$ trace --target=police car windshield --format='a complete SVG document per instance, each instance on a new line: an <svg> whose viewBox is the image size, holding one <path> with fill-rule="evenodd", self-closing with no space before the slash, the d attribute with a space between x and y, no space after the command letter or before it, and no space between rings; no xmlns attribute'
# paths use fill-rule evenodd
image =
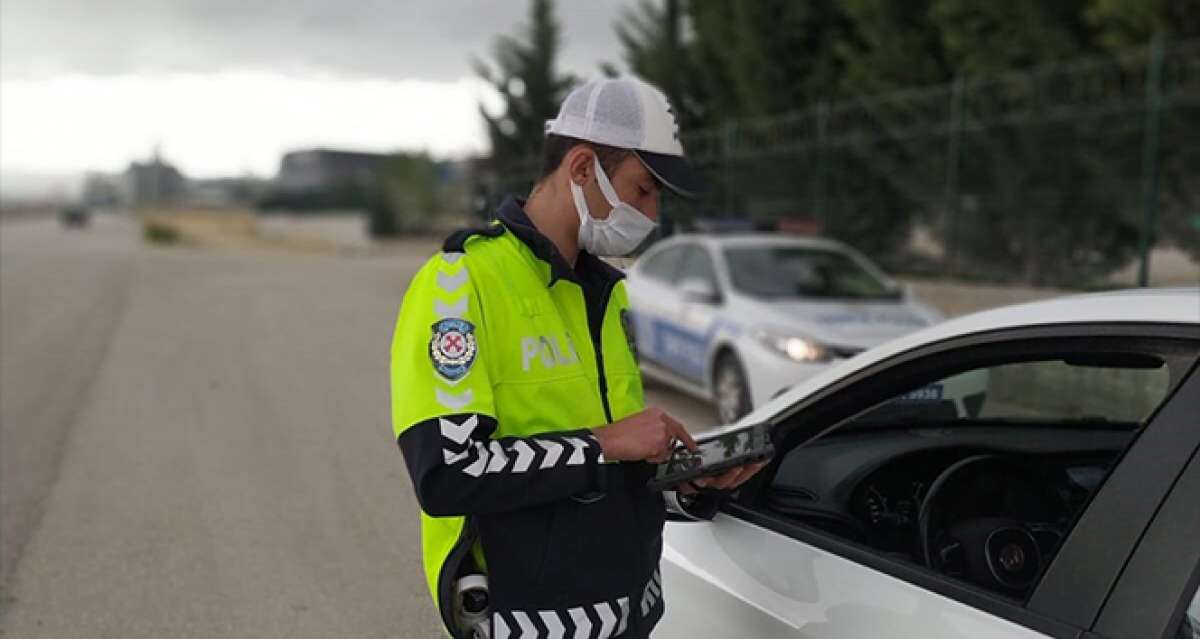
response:
<svg viewBox="0 0 1200 639"><path fill-rule="evenodd" d="M745 294L758 297L801 297L855 299L896 299L899 295L888 284L865 269L849 255L835 250L790 246L727 248L724 252L733 286Z"/></svg>

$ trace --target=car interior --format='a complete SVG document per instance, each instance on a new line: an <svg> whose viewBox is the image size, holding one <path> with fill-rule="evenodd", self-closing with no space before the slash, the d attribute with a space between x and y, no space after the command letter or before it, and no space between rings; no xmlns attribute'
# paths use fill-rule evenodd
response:
<svg viewBox="0 0 1200 639"><path fill-rule="evenodd" d="M754 497L754 509L798 523L888 557L912 563L1018 601L1026 599L1072 527L1119 458L1192 365L1196 352L1165 349L1158 351L1082 352L1026 356L958 369L951 374L936 375L846 419L777 457L774 473Z"/></svg>

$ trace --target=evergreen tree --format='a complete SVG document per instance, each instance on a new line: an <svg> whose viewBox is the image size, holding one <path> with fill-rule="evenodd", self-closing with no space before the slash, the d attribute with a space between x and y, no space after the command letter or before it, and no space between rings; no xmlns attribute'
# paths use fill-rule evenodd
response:
<svg viewBox="0 0 1200 639"><path fill-rule="evenodd" d="M509 167L511 163L539 156L543 142L545 121L554 118L574 79L557 71L557 62L561 47L561 29L552 0L530 0L528 21L515 36L502 34L494 44L492 65L476 58L474 65L477 74L492 85L500 94L504 102L501 114L492 116L481 105L480 110L485 121L492 148L492 159L497 167Z"/></svg>
<svg viewBox="0 0 1200 639"><path fill-rule="evenodd" d="M630 68L662 86L674 80L690 132L702 127L716 132L704 137L716 211L741 215L807 214L820 218L826 232L882 256L904 244L910 216L919 215L964 259L959 265L984 276L1046 284L1080 283L1125 264L1135 253L1141 214L1141 160L1146 114L1135 108L1111 114L1092 114L1089 104L1071 104L1073 91L1089 92L1095 85L1084 68L1022 76L1008 73L1147 45L1156 33L1169 41L1200 36L1200 0L1016 0L991 4L968 0L833 0L682 3L685 38L677 50L668 46L669 3L642 0L616 27ZM1195 215L1194 143L1195 112L1175 104L1164 118L1160 154L1160 222L1176 243L1200 252ZM960 142L953 148L947 130L955 125L953 79L965 77ZM1073 118L1052 117L1047 108L1061 108L1059 101L1080 113ZM957 187L945 186L952 155L957 157ZM1138 75L1143 67L1126 59L1115 73ZM774 142L795 136L798 150L782 152ZM736 158L723 153L726 143L734 144ZM815 105L833 105L817 118ZM833 142L814 144L819 134Z"/></svg>
<svg viewBox="0 0 1200 639"><path fill-rule="evenodd" d="M954 76L945 59L938 33L929 17L931 0L910 0L900 3L889 0L843 0L840 6L850 27L833 44L843 71L837 87L840 94L848 96L879 93L899 88L928 86L948 81Z"/></svg>
<svg viewBox="0 0 1200 639"><path fill-rule="evenodd" d="M662 89L676 109L681 129L687 131L705 126L705 106L708 101L701 83L701 72L694 61L691 43L683 39L685 14L680 0L666 0L660 4L655 0L638 0L635 5L624 7L614 27L622 47L624 60L631 71ZM607 64L604 71L609 75L617 75L616 67Z"/></svg>

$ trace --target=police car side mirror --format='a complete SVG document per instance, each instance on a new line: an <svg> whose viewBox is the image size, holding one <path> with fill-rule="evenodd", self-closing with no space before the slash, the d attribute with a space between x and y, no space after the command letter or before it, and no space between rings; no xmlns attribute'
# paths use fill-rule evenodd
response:
<svg viewBox="0 0 1200 639"><path fill-rule="evenodd" d="M684 281L679 288L681 295L685 301L714 305L720 302L720 296L717 290L713 286L711 282L700 279L690 279Z"/></svg>
<svg viewBox="0 0 1200 639"><path fill-rule="evenodd" d="M911 284L903 283L890 279L887 283L887 289L885 293L885 297L890 299L902 301L913 299L913 292Z"/></svg>

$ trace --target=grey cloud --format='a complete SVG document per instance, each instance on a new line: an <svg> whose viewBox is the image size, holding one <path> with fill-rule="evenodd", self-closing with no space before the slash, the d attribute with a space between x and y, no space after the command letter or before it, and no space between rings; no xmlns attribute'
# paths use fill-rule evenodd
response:
<svg viewBox="0 0 1200 639"><path fill-rule="evenodd" d="M527 3L522 0L495 1L437 0L362 0L354 3L329 0L246 1L224 0L3 0L0 4L0 67L5 77L36 78L68 73L113 74L173 71L206 72L235 69L268 69L286 72L306 72L317 69L345 76L448 80L469 74L471 56L488 57L496 34L510 33L526 19ZM625 0L563 0L557 10L564 24L563 69L594 76L600 60L617 61L620 52L611 26Z"/></svg>

